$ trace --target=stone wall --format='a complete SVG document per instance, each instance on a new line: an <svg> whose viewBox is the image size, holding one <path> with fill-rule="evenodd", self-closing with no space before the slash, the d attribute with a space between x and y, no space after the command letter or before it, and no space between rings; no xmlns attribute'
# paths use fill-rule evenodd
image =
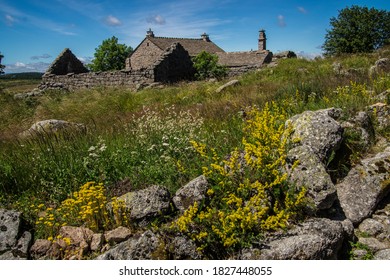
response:
<svg viewBox="0 0 390 280"><path fill-rule="evenodd" d="M57 89L74 90L98 87L124 87L132 89L136 89L140 86L150 84L155 82L170 83L182 80L191 80L194 75L194 70L192 61L188 53L179 43L175 43L166 50L151 66L147 68L127 70L100 72L93 72L77 74L73 73L68 73L64 75L58 75L47 73L42 77L42 81L39 89L43 90L48 89Z"/></svg>
<svg viewBox="0 0 390 280"><path fill-rule="evenodd" d="M153 69L143 69L145 70L120 71L98 72L93 72L78 74L71 73L64 75L45 74L42 78L42 81L39 89L43 90L48 89L57 89L74 90L98 87L126 87L132 89L136 89L138 85L154 83L154 73Z"/></svg>
<svg viewBox="0 0 390 280"><path fill-rule="evenodd" d="M175 43L170 47L166 51L155 64L154 66L155 81L158 82L169 83L176 82L182 80L189 80L193 79L195 72L191 58L189 54L183 47L180 43Z"/></svg>
<svg viewBox="0 0 390 280"><path fill-rule="evenodd" d="M236 76L252 71L262 68L266 64L271 62L273 56L272 52L266 51L249 51L247 52L235 52L221 53L217 53L218 57L218 63L227 67L228 69L228 76L233 77L231 76Z"/></svg>
<svg viewBox="0 0 390 280"><path fill-rule="evenodd" d="M136 49L132 55L126 60L126 70L147 68L156 63L156 62L164 52L158 47L148 39L145 39Z"/></svg>

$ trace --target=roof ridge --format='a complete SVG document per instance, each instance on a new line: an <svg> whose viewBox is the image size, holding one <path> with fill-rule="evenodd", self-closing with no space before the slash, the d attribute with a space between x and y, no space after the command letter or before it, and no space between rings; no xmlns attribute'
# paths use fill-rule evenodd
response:
<svg viewBox="0 0 390 280"><path fill-rule="evenodd" d="M162 37L158 36L160 37L153 37L148 39L172 39L187 40L194 40L205 41L201 38L185 38L169 37Z"/></svg>

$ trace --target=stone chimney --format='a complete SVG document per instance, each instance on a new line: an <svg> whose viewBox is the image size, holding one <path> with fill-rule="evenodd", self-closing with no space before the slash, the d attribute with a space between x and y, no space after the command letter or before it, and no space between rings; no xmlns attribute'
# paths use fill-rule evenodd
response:
<svg viewBox="0 0 390 280"><path fill-rule="evenodd" d="M259 32L258 49L258 51L265 51L266 49L266 36L264 28L263 30L262 28Z"/></svg>
<svg viewBox="0 0 390 280"><path fill-rule="evenodd" d="M210 42L210 39L208 34L204 33L201 35L202 40L208 42Z"/></svg>
<svg viewBox="0 0 390 280"><path fill-rule="evenodd" d="M153 32L150 27L149 30L147 32L146 37L150 38L150 37L154 38L155 37Z"/></svg>

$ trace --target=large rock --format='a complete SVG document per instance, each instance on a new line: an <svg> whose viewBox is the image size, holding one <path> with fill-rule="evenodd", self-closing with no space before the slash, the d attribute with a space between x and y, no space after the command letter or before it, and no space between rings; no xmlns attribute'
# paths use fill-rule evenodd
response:
<svg viewBox="0 0 390 280"><path fill-rule="evenodd" d="M171 199L169 191L164 187L155 185L144 189L134 192L130 192L119 197L118 200L124 201L126 207L130 212L130 219L140 220L144 219L157 217L169 211Z"/></svg>
<svg viewBox="0 0 390 280"><path fill-rule="evenodd" d="M349 173L340 184L336 185L338 197L342 208L347 218L351 220L355 224L359 224L364 219L369 217L375 210L378 204L388 193L390 189L390 149L388 149L372 157L362 160L360 164L351 169Z"/></svg>
<svg viewBox="0 0 390 280"><path fill-rule="evenodd" d="M379 129L383 129L389 126L390 126L390 106L384 103L377 103L368 107L368 110L373 116L376 120Z"/></svg>
<svg viewBox="0 0 390 280"><path fill-rule="evenodd" d="M374 253L380 250L389 249L390 249L390 246L387 244L383 242L381 242L375 238L371 237L360 237L358 240L359 243L365 245L370 251Z"/></svg>
<svg viewBox="0 0 390 280"><path fill-rule="evenodd" d="M384 232L385 228L385 226L380 222L371 218L367 218L369 219L365 219L358 227L359 231L370 236L376 236Z"/></svg>
<svg viewBox="0 0 390 280"><path fill-rule="evenodd" d="M80 227L68 226L64 226L60 228L59 234L64 241L64 238L69 238L70 243L68 244L65 242L60 242L58 243L64 247L68 247L70 251L78 252L80 257L84 255L90 251L90 246L94 232L88 228Z"/></svg>
<svg viewBox="0 0 390 280"><path fill-rule="evenodd" d="M22 138L26 138L39 135L44 135L44 136L52 134L58 134L60 133L64 135L69 134L71 135L75 133L85 133L86 129L85 125L78 123L70 122L62 120L50 119L51 120L46 120L35 123L27 130L18 135Z"/></svg>
<svg viewBox="0 0 390 280"><path fill-rule="evenodd" d="M63 248L57 243L44 239L37 239L31 247L30 252L32 259L39 260L58 260L62 258L63 256Z"/></svg>
<svg viewBox="0 0 390 280"><path fill-rule="evenodd" d="M263 244L263 249L255 249L252 253L248 251L245 254L244 259L250 259L279 260L309 260L332 259L336 259L342 246L345 237L345 233L341 222L331 220L323 218L316 218L304 222L301 226L289 231L283 236L275 240Z"/></svg>
<svg viewBox="0 0 390 280"><path fill-rule="evenodd" d="M320 161L324 161L331 153L339 148L342 141L343 130L339 123L334 119L341 114L339 109L330 108L330 109L315 111L306 111L287 120L286 125L292 125L293 131L291 137L295 143L296 141L298 145L304 145L310 147L320 160Z"/></svg>
<svg viewBox="0 0 390 280"><path fill-rule="evenodd" d="M135 236L120 244L96 258L99 260L145 260L156 259L155 253L161 244L158 236L151 231L146 231L140 236Z"/></svg>
<svg viewBox="0 0 390 280"><path fill-rule="evenodd" d="M16 245L13 250L14 254L21 258L27 259L29 256L29 251L33 238L32 240L32 235L30 232L26 231L25 231L18 240Z"/></svg>
<svg viewBox="0 0 390 280"><path fill-rule="evenodd" d="M105 239L109 244L113 244L122 242L126 240L130 237L132 233L130 229L129 229L125 227L121 226L108 232L104 234Z"/></svg>
<svg viewBox="0 0 390 280"><path fill-rule="evenodd" d="M287 157L287 161L289 165L288 169L290 174L290 180L300 186L304 186L307 190L307 197L311 198L311 203L314 208L310 210L316 212L319 210L327 209L331 207L336 199L336 189L332 181L323 164L308 146L298 146L289 151ZM300 163L293 169L290 167L297 161Z"/></svg>
<svg viewBox="0 0 390 280"><path fill-rule="evenodd" d="M173 198L173 202L178 210L181 212L183 212L196 202L199 202L205 199L207 190L208 188L208 184L207 180L205 176L201 175L179 189L177 191Z"/></svg>
<svg viewBox="0 0 390 280"><path fill-rule="evenodd" d="M0 209L0 254L10 250L17 244L20 225L21 225L21 213L16 211L3 209Z"/></svg>
<svg viewBox="0 0 390 280"><path fill-rule="evenodd" d="M197 249L196 245L193 241L186 237L180 236L176 236L172 242L171 247L173 247L173 251L172 254L174 259L181 260L194 260L201 259L202 257L200 253Z"/></svg>
<svg viewBox="0 0 390 280"><path fill-rule="evenodd" d="M219 87L216 91L216 93L219 93L225 90L226 89L237 85L240 84L239 80L232 80L223 85Z"/></svg>
<svg viewBox="0 0 390 280"><path fill-rule="evenodd" d="M390 59L388 58L382 58L378 60L377 60L374 65L370 68L370 74L378 74L386 72L390 72Z"/></svg>
<svg viewBox="0 0 390 280"><path fill-rule="evenodd" d="M374 256L374 259L377 260L390 260L390 249L384 249L386 250L381 250L377 252Z"/></svg>

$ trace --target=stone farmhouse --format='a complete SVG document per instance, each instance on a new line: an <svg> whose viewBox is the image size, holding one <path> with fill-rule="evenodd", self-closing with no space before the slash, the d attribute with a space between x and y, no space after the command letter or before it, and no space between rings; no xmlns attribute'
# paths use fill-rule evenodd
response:
<svg viewBox="0 0 390 280"><path fill-rule="evenodd" d="M209 34L203 33L200 38L178 38L156 37L153 31L149 29L144 40L140 43L126 61L126 70L137 70L148 67L157 61L161 57L165 50L175 43L179 43L188 53L191 59L203 51L217 55L219 59L219 63L228 67L232 76L254 69L262 67L264 63L270 63L272 60L272 53L266 50L266 37L265 30L259 30L258 50L254 51L238 52L226 52L220 47L210 40Z"/></svg>
<svg viewBox="0 0 390 280"><path fill-rule="evenodd" d="M173 83L182 80L192 80L195 72L193 67L192 58L201 52L204 51L217 55L219 59L219 64L227 66L229 76L234 76L263 67L267 63L271 63L273 54L266 49L266 37L264 29L259 31L258 46L258 50L254 51L238 52L226 52L210 40L209 36L205 33L198 39L156 37L151 29L149 29L144 40L138 45L134 51L126 60L126 65L125 69L118 71L96 72L89 72L69 49L65 49L55 60L44 75L39 89L61 89L72 90L84 88L101 87L127 87L133 89L137 89L153 83Z"/></svg>
<svg viewBox="0 0 390 280"><path fill-rule="evenodd" d="M188 53L191 58L199 54L200 52L205 51L209 53L215 54L219 52L223 52L225 51L211 41L206 33L202 34L200 39L178 38L155 37L154 33L150 28L144 40L136 47L134 51L129 57L126 61L126 70L147 68L154 63L164 54L165 50L172 46L175 43L179 43Z"/></svg>

